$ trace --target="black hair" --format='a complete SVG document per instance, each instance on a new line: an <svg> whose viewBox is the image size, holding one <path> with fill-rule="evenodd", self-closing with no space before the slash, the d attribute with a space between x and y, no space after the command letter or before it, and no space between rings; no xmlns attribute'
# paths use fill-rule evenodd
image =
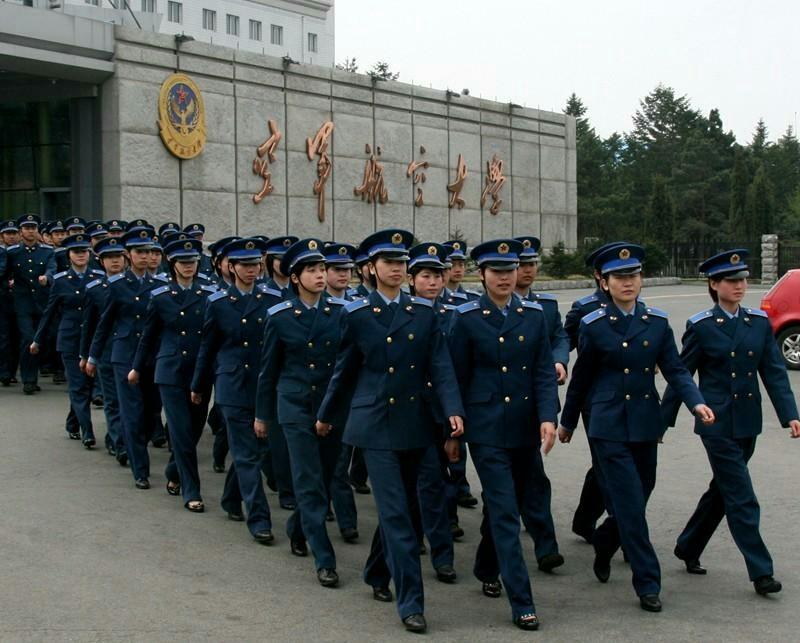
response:
<svg viewBox="0 0 800 643"><path fill-rule="evenodd" d="M719 296L717 291L711 286L712 282L718 283L722 280L717 279L713 279L709 278L708 281L708 288L709 294L712 300L717 304L719 300Z"/></svg>
<svg viewBox="0 0 800 643"><path fill-rule="evenodd" d="M269 278L274 279L274 269L273 264L274 260L280 261L281 257L269 254L267 254L265 263L267 271Z"/></svg>
<svg viewBox="0 0 800 643"><path fill-rule="evenodd" d="M292 291L295 295L299 295L299 287L291 278L292 275L296 275L299 280L303 270L307 267L325 263L323 259L316 261L299 263L293 266L288 277L289 279L289 285Z"/></svg>
<svg viewBox="0 0 800 643"><path fill-rule="evenodd" d="M439 274L443 277L445 269L431 266L422 265L418 266L415 266L409 269L408 273L412 278L412 279L409 285L409 291L411 295L416 295L416 291L413 282L413 278L417 276L421 271L426 269Z"/></svg>

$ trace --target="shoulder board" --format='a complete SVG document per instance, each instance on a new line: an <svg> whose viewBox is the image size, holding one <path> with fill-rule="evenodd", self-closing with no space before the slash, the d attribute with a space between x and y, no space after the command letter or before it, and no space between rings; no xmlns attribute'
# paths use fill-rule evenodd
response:
<svg viewBox="0 0 800 643"><path fill-rule="evenodd" d="M119 273L110 277L109 276L108 282L109 284L114 283L120 280L125 278L125 273Z"/></svg>
<svg viewBox="0 0 800 643"><path fill-rule="evenodd" d="M480 298L482 294L482 293L477 291L471 290L466 290L465 288L464 292L467 296L471 296Z"/></svg>
<svg viewBox="0 0 800 643"><path fill-rule="evenodd" d="M55 251L53 252L58 254L62 253L66 251L66 248L62 247L57 247L52 249ZM47 248L53 246L48 246L45 244L41 244L41 247Z"/></svg>
<svg viewBox="0 0 800 643"><path fill-rule="evenodd" d="M535 302L528 300L522 300L521 304L525 308L533 309L537 310L542 311L543 309L541 305Z"/></svg>
<svg viewBox="0 0 800 643"><path fill-rule="evenodd" d="M167 282L169 281L169 277L164 273L160 273L153 276L153 279L157 281Z"/></svg>
<svg viewBox="0 0 800 643"><path fill-rule="evenodd" d="M106 273L102 270L96 269L92 269L91 268L90 273L98 276L101 277L105 276Z"/></svg>
<svg viewBox="0 0 800 643"><path fill-rule="evenodd" d="M293 308L293 304L289 301L284 301L269 308L267 312L270 317L282 311L288 310Z"/></svg>
<svg viewBox="0 0 800 643"><path fill-rule="evenodd" d="M710 308L709 310L702 311L690 317L688 321L690 324L694 324L704 319L709 318L713 316L713 312Z"/></svg>
<svg viewBox="0 0 800 643"><path fill-rule="evenodd" d="M449 304L443 303L445 304L441 304L443 312L444 311L452 311L457 309L457 306Z"/></svg>
<svg viewBox="0 0 800 643"><path fill-rule="evenodd" d="M352 288L348 288L345 294L350 297L354 297L359 295L359 291L356 289Z"/></svg>
<svg viewBox="0 0 800 643"><path fill-rule="evenodd" d="M749 314L756 316L767 318L768 316L766 312L760 309L756 308L745 308L745 311Z"/></svg>
<svg viewBox="0 0 800 643"><path fill-rule="evenodd" d="M165 285L157 288L151 291L151 297L155 297L166 292L170 292L171 288L169 285Z"/></svg>
<svg viewBox="0 0 800 643"><path fill-rule="evenodd" d="M415 296L410 296L411 302L418 305L422 305L433 308L433 302L427 299Z"/></svg>
<svg viewBox="0 0 800 643"><path fill-rule="evenodd" d="M455 299L460 299L467 300L468 298L467 294L465 292L455 291L451 291L449 295L451 297Z"/></svg>
<svg viewBox="0 0 800 643"><path fill-rule="evenodd" d="M340 305L345 306L348 302L347 300L335 297L330 297L326 298L326 303L331 304Z"/></svg>
<svg viewBox="0 0 800 643"><path fill-rule="evenodd" d="M87 290L94 288L94 287L103 283L103 279L96 279L87 284L86 289Z"/></svg>
<svg viewBox="0 0 800 643"><path fill-rule="evenodd" d="M596 301L600 298L595 294L591 294L577 300L578 305L586 305Z"/></svg>
<svg viewBox="0 0 800 643"><path fill-rule="evenodd" d="M558 301L555 295L551 294L552 293L536 292L535 296L537 300L550 301L557 302Z"/></svg>
<svg viewBox="0 0 800 643"><path fill-rule="evenodd" d="M646 307L646 313L652 316L660 317L666 319L669 317L668 313L664 310L653 307Z"/></svg>
<svg viewBox="0 0 800 643"><path fill-rule="evenodd" d="M53 250L54 248L55 247L49 244L41 243L40 242L39 247Z"/></svg>
<svg viewBox="0 0 800 643"><path fill-rule="evenodd" d="M226 291L221 290L211 294L208 298L208 302L213 302L223 298L227 295Z"/></svg>
<svg viewBox="0 0 800 643"><path fill-rule="evenodd" d="M345 305L345 312L350 313L356 311L369 305L369 301L367 298L363 298L350 302Z"/></svg>
<svg viewBox="0 0 800 643"><path fill-rule="evenodd" d="M8 246L6 247L6 251L10 251L18 248L21 246L18 244L14 244L10 246Z"/></svg>
<svg viewBox="0 0 800 643"><path fill-rule="evenodd" d="M264 294L272 295L277 297L282 298L283 295L281 291L271 288L264 284L259 284L258 287L261 293Z"/></svg>
<svg viewBox="0 0 800 643"><path fill-rule="evenodd" d="M586 324L590 324L600 318L606 315L606 308L600 308L583 317L580 323Z"/></svg>
<svg viewBox="0 0 800 643"><path fill-rule="evenodd" d="M68 274L68 271L64 271L54 275L52 279L57 280L64 277L64 276Z"/></svg>
<svg viewBox="0 0 800 643"><path fill-rule="evenodd" d="M210 281L211 278L205 273L203 272L199 272L196 274L196 278L202 280L206 281Z"/></svg>
<svg viewBox="0 0 800 643"><path fill-rule="evenodd" d="M218 290L216 286L208 284L205 284L200 287L203 291L211 293L216 293Z"/></svg>
<svg viewBox="0 0 800 643"><path fill-rule="evenodd" d="M456 308L459 314L463 314L471 311L480 309L480 303L478 300L474 300L461 305Z"/></svg>

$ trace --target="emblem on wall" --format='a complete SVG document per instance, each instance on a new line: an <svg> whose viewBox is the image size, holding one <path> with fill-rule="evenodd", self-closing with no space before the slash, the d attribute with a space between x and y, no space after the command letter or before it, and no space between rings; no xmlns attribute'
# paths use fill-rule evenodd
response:
<svg viewBox="0 0 800 643"><path fill-rule="evenodd" d="M158 107L159 117L158 124L162 141L173 155L182 159L190 159L202 153L206 140L205 109L199 88L188 76L181 74L173 74L164 81L160 91Z"/></svg>

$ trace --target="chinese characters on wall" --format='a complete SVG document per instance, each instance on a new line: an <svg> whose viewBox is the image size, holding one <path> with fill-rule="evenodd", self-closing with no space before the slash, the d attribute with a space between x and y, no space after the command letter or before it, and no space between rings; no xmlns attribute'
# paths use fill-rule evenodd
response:
<svg viewBox="0 0 800 643"><path fill-rule="evenodd" d="M273 192L274 187L271 181L271 173L269 169L269 163L274 163L276 159L276 149L282 137L275 120L269 120L268 125L271 135L264 143L257 148L256 152L257 156L253 161L252 168L252 172L263 179L263 183L261 189L256 193L251 196L254 203L258 204L268 195Z"/></svg>

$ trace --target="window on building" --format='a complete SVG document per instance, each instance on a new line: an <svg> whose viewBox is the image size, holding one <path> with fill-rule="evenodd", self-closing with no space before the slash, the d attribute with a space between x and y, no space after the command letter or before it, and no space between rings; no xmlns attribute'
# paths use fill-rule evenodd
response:
<svg viewBox="0 0 800 643"><path fill-rule="evenodd" d="M227 14L226 23L226 30L228 35L237 36L239 35L239 16Z"/></svg>
<svg viewBox="0 0 800 643"><path fill-rule="evenodd" d="M96 6L98 6L98 0L85 0L85 3L90 4Z"/></svg>
<svg viewBox="0 0 800 643"><path fill-rule="evenodd" d="M142 6L142 12L156 13L156 0L142 0L141 4Z"/></svg>
<svg viewBox="0 0 800 643"><path fill-rule="evenodd" d="M168 21L171 22L181 24L182 22L182 3L177 1L169 0L168 3Z"/></svg>
<svg viewBox="0 0 800 643"><path fill-rule="evenodd" d="M217 19L216 11L207 9L203 9L203 29L211 31L217 31Z"/></svg>
<svg viewBox="0 0 800 643"><path fill-rule="evenodd" d="M274 25L274 23L271 27L271 44L276 45L283 45L283 27L279 25Z"/></svg>
<svg viewBox="0 0 800 643"><path fill-rule="evenodd" d="M307 48L309 52L316 53L318 50L318 39L317 34L313 33L308 33L308 43Z"/></svg>
<svg viewBox="0 0 800 643"><path fill-rule="evenodd" d="M262 41L262 24L260 21L252 20L252 18L249 22L249 36L251 40Z"/></svg>

